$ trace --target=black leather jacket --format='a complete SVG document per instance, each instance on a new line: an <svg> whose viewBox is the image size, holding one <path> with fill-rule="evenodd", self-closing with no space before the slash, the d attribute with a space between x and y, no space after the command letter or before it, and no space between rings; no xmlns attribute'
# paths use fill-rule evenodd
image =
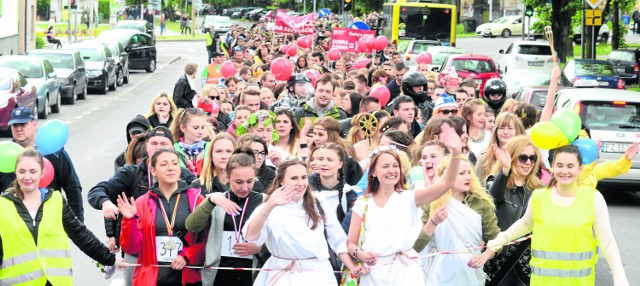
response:
<svg viewBox="0 0 640 286"><path fill-rule="evenodd" d="M507 188L507 183L511 174L511 170L508 175L504 175L502 171L499 171L497 175L490 175L487 179L487 188L494 199L498 221L498 225L502 231L506 230L522 216L526 210L530 198L533 190L528 190L526 186L517 186L513 188Z"/></svg>
<svg viewBox="0 0 640 286"><path fill-rule="evenodd" d="M86 227L76 216L66 200L63 200L63 214L62 223L67 236L72 240L74 244L88 256L104 265L113 265L116 258L114 254L110 252L108 248L90 231ZM50 190L45 196L43 202L36 215L35 224L25 205L18 198L11 194L7 193L2 196L14 202L16 208L18 213L30 231L37 244L38 232L43 213L43 204L52 196L53 190ZM3 251L0 247L0 262L3 258ZM2 239L0 236L0 244Z"/></svg>

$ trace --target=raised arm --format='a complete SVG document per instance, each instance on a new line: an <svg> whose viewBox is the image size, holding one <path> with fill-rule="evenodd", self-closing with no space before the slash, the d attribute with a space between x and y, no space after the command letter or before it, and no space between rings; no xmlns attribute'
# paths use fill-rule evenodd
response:
<svg viewBox="0 0 640 286"><path fill-rule="evenodd" d="M275 207L284 205L288 204L291 200L293 196L294 192L294 186L292 185L290 186L284 186L277 189L271 194L269 200L263 204L264 206L260 209L258 214L252 215L253 219L248 223L246 230L245 236L246 240L250 242L258 240L260 237L260 232L264 227L267 219L270 213Z"/></svg>
<svg viewBox="0 0 640 286"><path fill-rule="evenodd" d="M552 69L549 87L547 94L545 105L541 113L540 122L545 121L550 121L553 112L553 108L555 97L557 90L559 77L561 76L561 69L557 65Z"/></svg>

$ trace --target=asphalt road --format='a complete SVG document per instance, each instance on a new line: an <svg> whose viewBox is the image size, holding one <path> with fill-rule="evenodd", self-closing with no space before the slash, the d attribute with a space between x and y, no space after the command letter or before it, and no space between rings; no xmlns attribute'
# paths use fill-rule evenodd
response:
<svg viewBox="0 0 640 286"><path fill-rule="evenodd" d="M158 68L155 73L149 74L142 71L133 72L129 83L106 95L90 94L86 100L77 102L74 106L64 105L60 114L52 114L50 119L60 119L68 123L70 135L66 148L74 163L82 184L85 201L88 190L97 183L113 175L113 160L126 147L125 126L136 114L145 114L149 109L153 97L160 92L172 93L174 84L183 71L184 65L190 62L198 63L200 72L206 61L204 42L162 42L157 44L158 54ZM640 196L629 192L619 187L609 190L602 190L609 205L612 227L618 243L628 278L632 285L637 284L640 280L640 249L634 242L640 234L637 224L640 213ZM73 246L74 278L76 285L123 285L122 273L118 273L110 281L103 280L102 275L89 258ZM460 39L458 46L479 54L489 55L498 59L498 50L506 47L512 39ZM106 241L102 213L85 203L85 216L87 227L91 230L102 240ZM597 268L597 285L613 285L609 269L603 256L600 256Z"/></svg>

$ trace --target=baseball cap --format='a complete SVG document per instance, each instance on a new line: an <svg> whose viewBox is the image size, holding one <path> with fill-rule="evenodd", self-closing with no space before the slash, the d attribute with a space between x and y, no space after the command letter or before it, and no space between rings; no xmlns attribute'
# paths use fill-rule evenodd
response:
<svg viewBox="0 0 640 286"><path fill-rule="evenodd" d="M217 52L213 52L212 55L212 57L216 57L225 56L223 53L219 52L215 51Z"/></svg>
<svg viewBox="0 0 640 286"><path fill-rule="evenodd" d="M448 107L458 108L458 106L456 103L454 98L444 93L436 100L434 110L436 110Z"/></svg>
<svg viewBox="0 0 640 286"><path fill-rule="evenodd" d="M139 124L134 124L127 130L129 133L140 132L138 133L143 133L149 129Z"/></svg>
<svg viewBox="0 0 640 286"><path fill-rule="evenodd" d="M163 126L158 126L151 130L151 131L147 136L147 140L151 138L157 136L164 137L168 138L173 144L173 139L171 131L167 128Z"/></svg>
<svg viewBox="0 0 640 286"><path fill-rule="evenodd" d="M33 112L30 108L24 107L18 107L12 111L8 125L19 124L26 123L32 120L36 120L36 118Z"/></svg>

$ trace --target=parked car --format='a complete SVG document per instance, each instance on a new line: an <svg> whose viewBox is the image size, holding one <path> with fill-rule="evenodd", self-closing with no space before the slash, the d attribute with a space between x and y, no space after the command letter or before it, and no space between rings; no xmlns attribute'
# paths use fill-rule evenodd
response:
<svg viewBox="0 0 640 286"><path fill-rule="evenodd" d="M48 60L42 58L30 56L2 56L0 59L0 67L11 68L18 70L24 76L28 82L33 84L36 88L38 97L37 100L39 117L43 119L47 119L50 107L52 113L59 113L61 103L60 84L52 65Z"/></svg>
<svg viewBox="0 0 640 286"><path fill-rule="evenodd" d="M465 54L463 55L451 55L444 61L440 69L438 77L439 82L443 85L445 84L445 76L449 74L453 67L460 78L470 78L474 79L476 89L479 93L481 97L484 97L484 85L488 79L495 78L500 78L500 75L496 66L496 65L491 57L480 55Z"/></svg>
<svg viewBox="0 0 640 286"><path fill-rule="evenodd" d="M546 103L546 98L549 86L524 86L519 89L515 95L512 97L520 102L532 104L538 112L541 112L544 107Z"/></svg>
<svg viewBox="0 0 640 286"><path fill-rule="evenodd" d="M552 56L551 49L548 42L544 41L524 41L516 40L505 50L499 50L499 53L503 55L499 61L498 67L502 72L506 73L509 69L514 68L541 69L549 71L554 67L554 57Z"/></svg>
<svg viewBox="0 0 640 286"><path fill-rule="evenodd" d="M446 46L429 46L426 51L430 53L432 57L431 63L429 64L429 68L432 70L438 71L448 56L453 55L459 55L467 53L464 49L454 47Z"/></svg>
<svg viewBox="0 0 640 286"><path fill-rule="evenodd" d="M432 46L442 46L442 43L440 41L428 40L412 40L407 43L407 46L403 54L404 62L408 66L417 66L417 58L420 53L427 51L428 48Z"/></svg>
<svg viewBox="0 0 640 286"><path fill-rule="evenodd" d="M239 11L242 8L237 7L233 7L235 8L224 9L222 15L223 16L230 16L234 13Z"/></svg>
<svg viewBox="0 0 640 286"><path fill-rule="evenodd" d="M37 95L37 91L35 85L29 83L23 75L17 70L10 68L0 68L0 132L7 132L10 128L8 122L10 119L11 112L17 107L24 107L31 108L34 112L34 114L38 114Z"/></svg>
<svg viewBox="0 0 640 286"><path fill-rule="evenodd" d="M522 35L523 29L522 20L522 16L506 16L498 19L492 22L479 25L476 29L476 35L484 37L490 37L494 38L499 35L505 38L511 37L513 35Z"/></svg>
<svg viewBox="0 0 640 286"><path fill-rule="evenodd" d="M507 97L515 97L517 93L520 89L524 87L539 86L549 86L551 78L550 72L542 70L518 69L512 69L508 72L502 75L502 79L507 86ZM570 84L565 78L561 77L558 83L558 86L570 86Z"/></svg>
<svg viewBox="0 0 640 286"><path fill-rule="evenodd" d="M640 49L622 49L618 50L614 50L608 55L607 60L615 66L618 73L619 78L623 79L627 84L640 83L639 76Z"/></svg>
<svg viewBox="0 0 640 286"><path fill-rule="evenodd" d="M259 7L244 7L246 8L242 8L238 11L232 14L231 16L232 20L234 18L238 18L239 19L244 17L245 15L245 14L258 8ZM234 16L235 14L235 17Z"/></svg>
<svg viewBox="0 0 640 286"><path fill-rule="evenodd" d="M125 20L123 21L119 21L114 28L115 29L133 29L139 31L139 32L148 34L152 39L155 44L155 41L154 28L152 24L146 21L142 20Z"/></svg>
<svg viewBox="0 0 640 286"><path fill-rule="evenodd" d="M610 37L611 33L611 32L606 21L603 21L602 25L598 31L597 40L598 41L602 43L607 43ZM581 35L580 26L578 25L573 27L573 31L574 35L573 36L573 42L577 45L581 44Z"/></svg>
<svg viewBox="0 0 640 286"><path fill-rule="evenodd" d="M262 19L271 11L264 9L263 10L259 12L252 15L251 14L250 20L255 21L261 21L261 19Z"/></svg>
<svg viewBox="0 0 640 286"><path fill-rule="evenodd" d="M111 40L112 41L104 41L96 40L95 42L103 45L107 47L111 52L111 56L114 60L116 62L117 68L116 70L117 86L120 86L124 84L129 82L129 74L130 76L129 67L129 57L128 53L124 50L124 46L120 42Z"/></svg>
<svg viewBox="0 0 640 286"><path fill-rule="evenodd" d="M26 55L47 59L51 63L58 78L60 85L61 98L63 103L74 104L77 99L86 99L88 84L84 60L78 51L68 50L42 49L30 51Z"/></svg>
<svg viewBox="0 0 640 286"><path fill-rule="evenodd" d="M202 33L206 33L208 32L210 27L213 26L216 34L219 33L224 33L228 32L230 28L233 23L232 23L230 18L226 16L220 16L210 15L206 17L205 17L202 28Z"/></svg>
<svg viewBox="0 0 640 286"><path fill-rule="evenodd" d="M619 78L615 67L611 62L603 60L581 59L575 59L568 62L563 69L563 75L573 87L586 87L591 88L595 87L617 89L625 89L626 85L624 80Z"/></svg>
<svg viewBox="0 0 640 286"><path fill-rule="evenodd" d="M157 55L155 43L148 34L129 29L122 29L120 30L110 30L101 33L96 39L100 41L106 41L117 40L122 44L129 57L129 69L143 69L150 73L155 71L156 67L156 57Z"/></svg>
<svg viewBox="0 0 640 286"><path fill-rule="evenodd" d="M266 9L263 8L257 8L248 12L243 15L244 18L250 20L258 13Z"/></svg>
<svg viewBox="0 0 640 286"><path fill-rule="evenodd" d="M640 131L640 92L625 90L612 90L605 93L598 89L589 88L585 89L570 88L558 91L554 105L555 109L568 108L575 111L581 116L583 126L589 131L591 139L602 141L600 161L617 161L624 155L625 151L630 144L638 141L638 135ZM630 171L614 178L598 181L602 183L630 184L636 186L640 181L640 159L637 155L633 161ZM627 188L632 191L636 188Z"/></svg>
<svg viewBox="0 0 640 286"><path fill-rule="evenodd" d="M70 49L79 51L85 62L87 73L89 88L95 90L101 94L106 94L107 90L115 91L117 84L117 74L116 76L117 65L108 48L100 44L94 43L81 43L76 45L71 46Z"/></svg>

